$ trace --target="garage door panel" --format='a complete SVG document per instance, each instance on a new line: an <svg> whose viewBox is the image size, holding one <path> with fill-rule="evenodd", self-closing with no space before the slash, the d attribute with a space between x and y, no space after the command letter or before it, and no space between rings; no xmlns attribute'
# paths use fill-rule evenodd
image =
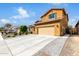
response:
<svg viewBox="0 0 79 59"><path fill-rule="evenodd" d="M54 35L55 31L55 27L44 27L42 28L38 28L38 34L45 35Z"/></svg>

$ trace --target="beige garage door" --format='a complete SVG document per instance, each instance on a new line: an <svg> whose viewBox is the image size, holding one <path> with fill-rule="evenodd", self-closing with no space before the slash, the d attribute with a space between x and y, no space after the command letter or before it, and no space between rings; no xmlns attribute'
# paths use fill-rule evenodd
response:
<svg viewBox="0 0 79 59"><path fill-rule="evenodd" d="M38 34L45 35L55 35L55 27L45 27L41 28L38 28Z"/></svg>

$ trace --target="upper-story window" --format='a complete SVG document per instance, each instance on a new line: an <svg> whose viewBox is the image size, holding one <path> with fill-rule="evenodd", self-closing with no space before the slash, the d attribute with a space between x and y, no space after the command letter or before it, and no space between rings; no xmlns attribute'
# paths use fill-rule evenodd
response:
<svg viewBox="0 0 79 59"><path fill-rule="evenodd" d="M56 19L56 13L53 13L49 15L49 19Z"/></svg>

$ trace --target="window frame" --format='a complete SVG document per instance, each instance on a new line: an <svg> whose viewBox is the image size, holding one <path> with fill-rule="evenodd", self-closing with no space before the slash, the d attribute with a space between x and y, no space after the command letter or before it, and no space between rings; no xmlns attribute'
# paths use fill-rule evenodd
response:
<svg viewBox="0 0 79 59"><path fill-rule="evenodd" d="M55 20L57 17L57 13L52 13L49 15L49 19L51 19ZM52 16L53 14L53 18Z"/></svg>

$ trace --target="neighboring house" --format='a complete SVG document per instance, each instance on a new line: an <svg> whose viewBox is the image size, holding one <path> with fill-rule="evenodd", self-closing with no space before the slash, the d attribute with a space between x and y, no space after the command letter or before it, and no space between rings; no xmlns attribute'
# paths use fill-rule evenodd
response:
<svg viewBox="0 0 79 59"><path fill-rule="evenodd" d="M35 33L35 29L34 25L29 25L28 29L28 33L33 34Z"/></svg>
<svg viewBox="0 0 79 59"><path fill-rule="evenodd" d="M77 31L77 34L79 34L79 21L78 21L75 27L76 27Z"/></svg>
<svg viewBox="0 0 79 59"><path fill-rule="evenodd" d="M72 28L72 30L71 28L72 34L77 34L77 29L76 28Z"/></svg>
<svg viewBox="0 0 79 59"><path fill-rule="evenodd" d="M4 28L3 26L2 34L5 36L13 36L17 34L17 32L18 28L14 26L13 26L10 24L5 24Z"/></svg>
<svg viewBox="0 0 79 59"><path fill-rule="evenodd" d="M34 34L47 35L52 35L57 36L64 35L67 27L68 25L68 15L65 11L64 9L60 9L56 8L58 9L51 9L43 15L41 16L41 20L36 22L35 22L34 26L34 30L32 31Z"/></svg>

